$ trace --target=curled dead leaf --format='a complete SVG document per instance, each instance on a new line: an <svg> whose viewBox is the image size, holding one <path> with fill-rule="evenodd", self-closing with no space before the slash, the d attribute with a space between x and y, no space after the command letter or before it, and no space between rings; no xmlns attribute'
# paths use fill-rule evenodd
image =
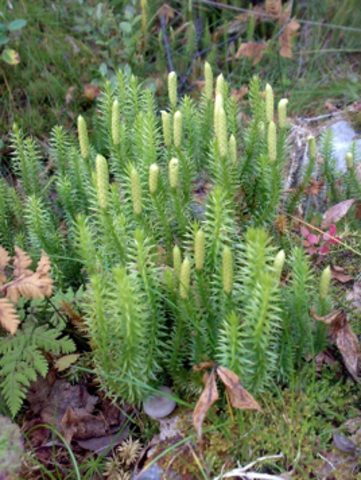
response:
<svg viewBox="0 0 361 480"><path fill-rule="evenodd" d="M193 413L193 422L200 442L202 439L202 427L204 419L208 411L213 404L218 400L219 396L216 381L216 371L214 367L208 378L205 388L200 397Z"/></svg>
<svg viewBox="0 0 361 480"><path fill-rule="evenodd" d="M332 274L332 278L342 283L346 283L352 281L353 279L353 277L345 273L345 271L342 267L332 266L331 269Z"/></svg>
<svg viewBox="0 0 361 480"><path fill-rule="evenodd" d="M258 403L249 393L243 386L242 382L236 374L229 370L223 367L217 366L217 373L224 384L229 395L230 401L234 408L243 409L248 409L257 410L262 412L262 409Z"/></svg>
<svg viewBox="0 0 361 480"><path fill-rule="evenodd" d="M345 366L349 373L355 381L360 381L361 365L361 351L360 344L357 337L351 328L347 320L346 313L342 310L338 310L331 313L325 317L319 317L313 312L310 313L315 319L329 325L329 331L330 341L336 344L342 356Z"/></svg>
<svg viewBox="0 0 361 480"><path fill-rule="evenodd" d="M323 218L321 225L321 229L329 228L331 224L336 223L346 215L350 209L354 204L361 204L360 200L356 199L350 199L341 202L335 205L326 211Z"/></svg>

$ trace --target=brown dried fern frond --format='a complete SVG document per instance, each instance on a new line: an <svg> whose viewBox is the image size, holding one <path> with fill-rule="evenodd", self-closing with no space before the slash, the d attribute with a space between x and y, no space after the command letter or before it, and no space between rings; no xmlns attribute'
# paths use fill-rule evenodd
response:
<svg viewBox="0 0 361 480"><path fill-rule="evenodd" d="M52 294L53 280L50 276L51 266L49 258L43 250L42 255L35 272L27 269L32 261L26 252L23 252L19 247L15 247L15 256L13 260L14 270L14 280L2 285L0 289L0 293L6 297L11 299L14 303L18 303L20 294L26 298L43 298L48 297Z"/></svg>
<svg viewBox="0 0 361 480"><path fill-rule="evenodd" d="M7 278L5 271L5 270L8 266L11 258L7 251L2 247L0 245L0 287L6 282Z"/></svg>
<svg viewBox="0 0 361 480"><path fill-rule="evenodd" d="M3 328L13 335L16 333L19 323L20 325L20 320L17 312L12 303L6 298L2 298L0 301L0 323Z"/></svg>
<svg viewBox="0 0 361 480"><path fill-rule="evenodd" d="M32 263L32 261L29 255L18 247L16 246L14 247L15 251L15 255L13 259L13 263L14 269L13 274L15 277L19 277L23 275L30 275L33 273L32 271L27 269Z"/></svg>

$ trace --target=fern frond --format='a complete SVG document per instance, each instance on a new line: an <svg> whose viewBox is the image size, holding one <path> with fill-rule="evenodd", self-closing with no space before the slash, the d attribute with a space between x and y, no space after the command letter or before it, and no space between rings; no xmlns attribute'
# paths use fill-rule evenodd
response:
<svg viewBox="0 0 361 480"><path fill-rule="evenodd" d="M51 329L44 326L39 326L27 320L20 331L19 329L14 336L1 339L0 344L0 377L5 377L0 385L6 401L13 417L17 414L21 407L23 401L26 396L27 389L32 381L35 381L38 373L43 376L46 375L48 368L47 362L43 352L45 350L54 354L74 352L75 347L74 343L67 337L62 337L62 332L56 328Z"/></svg>

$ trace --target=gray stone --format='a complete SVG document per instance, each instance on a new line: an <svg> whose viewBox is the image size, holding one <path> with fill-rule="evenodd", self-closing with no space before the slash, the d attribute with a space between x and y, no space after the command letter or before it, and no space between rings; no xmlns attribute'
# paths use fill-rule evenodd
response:
<svg viewBox="0 0 361 480"><path fill-rule="evenodd" d="M330 127L333 135L334 156L336 160L336 166L339 171L344 172L346 171L346 164L345 159L346 155L350 150L353 141L356 141L357 150L361 150L361 139L357 139L358 135L347 121L343 120L335 123Z"/></svg>
<svg viewBox="0 0 361 480"><path fill-rule="evenodd" d="M164 470L161 468L156 464L155 464L150 467L145 469L138 474L133 475L133 480L137 479L138 480L160 480L164 478Z"/></svg>
<svg viewBox="0 0 361 480"><path fill-rule="evenodd" d="M176 407L176 402L172 399L165 396L160 393L144 401L143 406L145 413L152 418L156 419L160 419L165 417L169 415ZM174 395L172 390L166 386L162 386L159 390L169 395Z"/></svg>

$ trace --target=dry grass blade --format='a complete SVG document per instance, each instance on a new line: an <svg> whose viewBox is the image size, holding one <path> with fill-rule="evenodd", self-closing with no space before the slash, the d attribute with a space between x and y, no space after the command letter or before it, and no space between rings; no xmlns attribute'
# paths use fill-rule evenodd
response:
<svg viewBox="0 0 361 480"><path fill-rule="evenodd" d="M12 334L15 334L20 323L19 317L15 309L13 304L6 298L2 298L0 301L0 323L3 328Z"/></svg>

